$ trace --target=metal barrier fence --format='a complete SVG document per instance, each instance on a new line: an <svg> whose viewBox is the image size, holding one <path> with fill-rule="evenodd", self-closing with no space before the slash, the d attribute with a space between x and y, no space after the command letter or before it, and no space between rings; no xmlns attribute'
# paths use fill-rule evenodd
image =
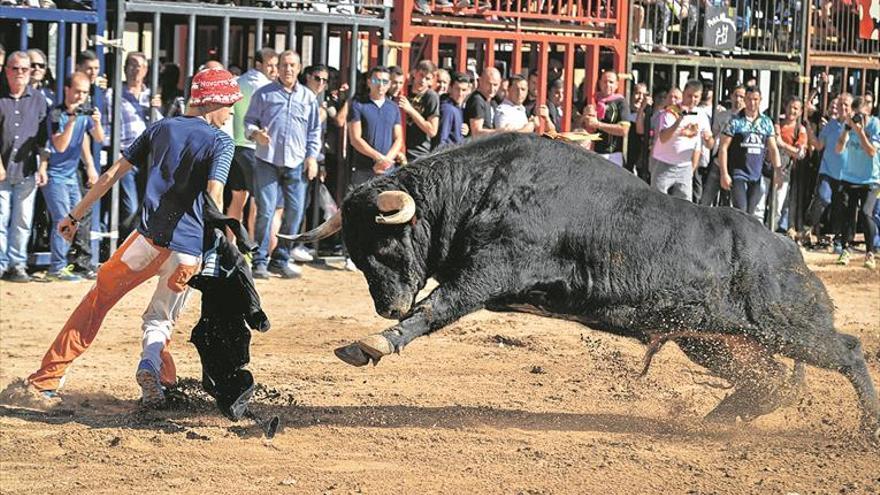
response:
<svg viewBox="0 0 880 495"><path fill-rule="evenodd" d="M396 26L422 25L440 28L492 31L502 31L508 33L528 33L564 37L587 37L596 39L621 40L626 38L626 17L630 1L610 0L491 0L405 0L397 3L395 11Z"/></svg>
<svg viewBox="0 0 880 495"><path fill-rule="evenodd" d="M666 54L677 53L692 55L697 52L719 55L757 55L794 58L803 48L803 28L808 6L801 0L634 0L632 10L631 40L636 50Z"/></svg>
<svg viewBox="0 0 880 495"><path fill-rule="evenodd" d="M775 68L763 67L757 64L750 66L737 66L735 60L726 63L722 62L712 65L702 65L679 63L656 62L634 63L632 70L633 77L632 84L643 83L654 89L667 89L673 86L681 88L688 79L698 79L704 82L704 89L712 89L714 96L713 105L728 101L731 93L737 85L752 82L761 90L763 102L761 110L776 117L782 113L782 103L789 95L802 95L800 72L798 64L782 65Z"/></svg>
<svg viewBox="0 0 880 495"><path fill-rule="evenodd" d="M86 48L92 48L95 52L102 68L105 64L105 52L103 44L95 42L94 33L104 33L106 26L106 0L94 0L91 4L92 10L73 10L13 7L7 6L0 7L0 20L17 22L18 34L18 50L26 50L32 47L46 48L49 65L54 67L55 81L55 95L59 98L63 98L63 94L65 75L70 73L74 66L75 54ZM92 258L93 264L98 262L98 244L103 235L100 225L101 204L97 204L92 208L90 231ZM50 44L32 46L31 36L44 29ZM41 265L48 264L49 252L39 251L32 254L31 263ZM101 154L102 143L92 142L92 154L97 163ZM95 86L92 98L96 101L103 101L103 91ZM54 58L55 64L49 63Z"/></svg>
<svg viewBox="0 0 880 495"><path fill-rule="evenodd" d="M871 12L872 5L876 6L876 2L860 2L852 0L824 0L811 5L811 11L809 29L810 49L813 53L822 54L870 55L876 58L880 53L880 12Z"/></svg>

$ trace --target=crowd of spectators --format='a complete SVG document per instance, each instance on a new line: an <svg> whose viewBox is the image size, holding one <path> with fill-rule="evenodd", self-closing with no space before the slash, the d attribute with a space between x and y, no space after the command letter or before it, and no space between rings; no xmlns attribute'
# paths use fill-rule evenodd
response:
<svg viewBox="0 0 880 495"><path fill-rule="evenodd" d="M804 7L810 7L811 43L811 49L848 53L866 53L877 48L877 42L860 35L860 23L859 2L848 0L814 0L807 2L792 0L635 0L631 7L632 17L631 42L636 50L667 54L679 53L694 54L703 50L748 54L749 50L783 53L800 52L806 15ZM728 29L712 32L718 39L704 39L706 19L724 13L730 21ZM735 45L733 49L716 47L716 42L728 40Z"/></svg>
<svg viewBox="0 0 880 495"><path fill-rule="evenodd" d="M804 246L828 248L838 254L838 264L849 264L856 232L860 228L864 235L865 254L864 265L874 269L880 211L877 201L880 186L880 121L873 96L870 92L855 98L844 91L830 98L830 104L823 108L821 97L814 91L804 102L796 96L790 96L783 102L781 115L772 115L764 109L762 91L755 85L737 85L729 91L729 101L726 106L713 104L711 92L700 80L690 80L681 88L660 89L649 97L643 84L634 86L630 113L635 125L630 128L626 167L662 192L707 206L729 205L753 215L770 229L789 236Z"/></svg>
<svg viewBox="0 0 880 495"><path fill-rule="evenodd" d="M397 67L376 66L360 76L352 98L337 69L317 64L303 69L298 53L264 48L255 53L253 66L237 77L244 97L234 105L226 131L235 142L235 155L226 186L226 213L245 222L259 249L252 259L255 278L300 278L300 263L313 260L314 251L279 240L278 234L293 235L303 227L313 188L326 189L324 197L340 197L346 188L394 171L439 149L498 132L553 134L569 126L592 137L578 143L637 176L662 193L706 205L731 205L807 245L826 245L838 253L841 265L849 262L857 229L864 231L865 266L874 267L877 192L880 188L880 124L871 94L855 98L843 92L824 108L813 94L805 107L799 98L788 98L781 116L762 113L764 94L754 85L724 88L727 105L715 105L713 88L693 79L680 88L650 88L634 83L629 100L623 96L617 74L609 70L597 75L592 93L565 81L556 70L543 85L536 71L504 77L498 68L489 66L476 75L438 68L434 62L423 59L407 75ZM109 150L113 94L93 52L85 51L76 58L76 72L65 78L64 95L54 95L43 52L11 52L5 63L0 105L2 160L0 171L0 270L8 281L32 281L28 268L29 239L44 236L51 255L44 280L74 281L95 276L89 240L93 222L84 219L72 245L53 232L101 171L101 149ZM162 64L158 95L145 85L149 63L143 53L130 52L125 59L119 125L122 152L156 120L186 116L190 85L175 64ZM120 180L119 236L126 236L137 218L144 172L134 169ZM50 221L34 228L34 203L39 189ZM105 204L96 228L109 230L109 204ZM564 104L566 91L573 91L575 103L570 110ZM222 67L218 61L207 61L202 68Z"/></svg>

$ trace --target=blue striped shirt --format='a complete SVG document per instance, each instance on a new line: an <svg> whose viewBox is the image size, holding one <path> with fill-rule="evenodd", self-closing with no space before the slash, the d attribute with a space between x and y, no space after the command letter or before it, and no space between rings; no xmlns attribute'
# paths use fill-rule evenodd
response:
<svg viewBox="0 0 880 495"><path fill-rule="evenodd" d="M204 225L202 216L204 196L208 180L226 182L234 150L234 143L229 135L209 124L201 117L182 116L162 120L150 126L122 153L127 160L144 169L152 156L140 222L137 230L156 244L175 251L201 257L203 250L203 233Z"/></svg>
<svg viewBox="0 0 880 495"><path fill-rule="evenodd" d="M135 98L127 86L123 86L120 102L120 115L121 119L120 134L120 148L125 150L140 136L151 122L152 109L150 105L151 95L149 88L144 87L139 96ZM102 110L102 123L104 127L105 145L109 146L112 133L113 88L109 88L105 94L105 103ZM162 115L157 110L157 122L162 119Z"/></svg>
<svg viewBox="0 0 880 495"><path fill-rule="evenodd" d="M294 168L301 165L307 157L318 158L321 146L321 126L319 116L319 104L314 93L302 84L297 83L291 91L287 91L279 82L273 82L262 87L253 94L244 120L246 127L246 135L250 136L255 130L266 129L270 137L268 145L257 144L255 154L257 158L280 167Z"/></svg>

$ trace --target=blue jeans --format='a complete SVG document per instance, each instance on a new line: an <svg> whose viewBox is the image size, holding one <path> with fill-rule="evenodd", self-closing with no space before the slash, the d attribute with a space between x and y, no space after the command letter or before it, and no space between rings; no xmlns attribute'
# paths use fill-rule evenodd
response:
<svg viewBox="0 0 880 495"><path fill-rule="evenodd" d="M255 242L260 246L253 261L254 268L269 266L271 257L271 264L275 266L286 266L290 257L290 247L288 242L279 242L272 254L268 252L271 233L271 225L279 194L282 194L284 207L279 234L295 234L299 229L304 215L305 205L305 198L308 182L303 176L303 168L301 164L294 168L276 166L257 158L255 164L253 177L257 212L255 230Z"/></svg>
<svg viewBox="0 0 880 495"><path fill-rule="evenodd" d="M756 208L762 197L762 181L760 178L756 181L751 181L744 178L734 177L731 189L731 197L733 207L746 212L750 215L754 215Z"/></svg>
<svg viewBox="0 0 880 495"><path fill-rule="evenodd" d="M49 273L57 273L67 266L67 254L70 244L57 232L57 227L60 221L67 216L72 209L81 199L80 187L73 178L71 182L60 181L50 178L48 182L42 189L46 204L51 220L50 249L51 253Z"/></svg>
<svg viewBox="0 0 880 495"><path fill-rule="evenodd" d="M824 174L820 174L817 180L815 192L807 211L806 220L806 225L811 227L819 224L827 208L831 205L833 196L840 187L840 182Z"/></svg>
<svg viewBox="0 0 880 495"><path fill-rule="evenodd" d="M0 274L12 267L24 267L27 262L27 246L30 235L34 212L34 203L36 196L35 176L32 175L13 185L8 179L0 182Z"/></svg>

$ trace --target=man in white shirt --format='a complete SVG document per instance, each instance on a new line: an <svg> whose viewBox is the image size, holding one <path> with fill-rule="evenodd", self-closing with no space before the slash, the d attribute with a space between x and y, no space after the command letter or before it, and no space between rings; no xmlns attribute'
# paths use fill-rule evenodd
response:
<svg viewBox="0 0 880 495"><path fill-rule="evenodd" d="M702 83L697 80L690 80L685 85L681 106L673 105L667 106L660 118L657 137L652 153L654 160L654 169L651 179L651 186L662 192L687 201L692 201L693 174L700 161L700 156L703 146L709 149L713 147L714 141L709 120L704 112L697 111L702 92Z"/></svg>
<svg viewBox="0 0 880 495"><path fill-rule="evenodd" d="M513 75L508 80L508 89L506 98L498 107L495 114L495 129L517 132L529 133L534 132L537 127L537 117L529 118L523 104L528 94L528 82L522 75Z"/></svg>

